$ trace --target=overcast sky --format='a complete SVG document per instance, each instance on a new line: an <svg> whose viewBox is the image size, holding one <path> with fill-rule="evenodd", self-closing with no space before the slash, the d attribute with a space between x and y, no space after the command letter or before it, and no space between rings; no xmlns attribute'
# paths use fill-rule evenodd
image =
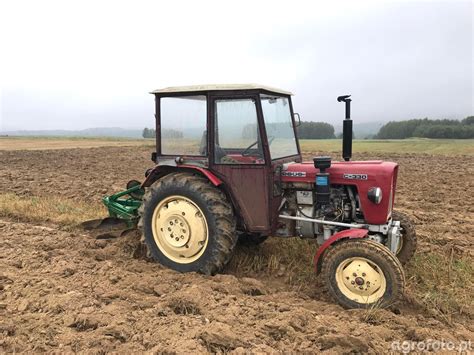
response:
<svg viewBox="0 0 474 355"><path fill-rule="evenodd" d="M29 129L78 129L92 127L135 127L154 126L154 103L149 91L166 86L212 83L235 83L256 82L293 91L295 111L301 114L303 120L324 121L336 124L343 118L343 105L336 102L336 96L349 93L353 95L353 119L361 122L399 120L413 118L462 118L473 113L473 3L469 1L255 1L61 1L15 1L0 2L0 78L1 100L0 130Z"/></svg>

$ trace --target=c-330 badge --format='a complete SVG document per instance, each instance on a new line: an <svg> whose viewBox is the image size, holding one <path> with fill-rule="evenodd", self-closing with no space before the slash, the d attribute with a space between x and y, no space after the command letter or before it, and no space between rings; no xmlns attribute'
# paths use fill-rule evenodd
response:
<svg viewBox="0 0 474 355"><path fill-rule="evenodd" d="M290 171L282 171L281 174L281 176L292 177L306 177L306 172Z"/></svg>
<svg viewBox="0 0 474 355"><path fill-rule="evenodd" d="M345 179L358 180L368 180L368 174L343 174L343 178Z"/></svg>

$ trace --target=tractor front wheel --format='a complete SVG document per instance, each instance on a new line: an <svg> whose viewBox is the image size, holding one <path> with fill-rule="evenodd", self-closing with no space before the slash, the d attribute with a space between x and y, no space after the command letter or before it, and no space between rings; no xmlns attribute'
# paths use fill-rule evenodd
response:
<svg viewBox="0 0 474 355"><path fill-rule="evenodd" d="M158 180L146 191L139 212L141 217L139 225L142 230L142 240L146 246L150 257L171 269L182 272L200 272L206 274L214 274L222 269L230 259L232 253L237 241L236 226L232 208L225 195L218 189L212 185L204 177L183 173L174 173L166 176Z"/></svg>
<svg viewBox="0 0 474 355"><path fill-rule="evenodd" d="M322 268L322 276L329 294L340 304L346 308L360 308L385 307L395 304L403 294L405 281L403 269L398 259L385 246L370 240L364 239L362 240L351 240L343 241L328 249L324 256Z"/></svg>

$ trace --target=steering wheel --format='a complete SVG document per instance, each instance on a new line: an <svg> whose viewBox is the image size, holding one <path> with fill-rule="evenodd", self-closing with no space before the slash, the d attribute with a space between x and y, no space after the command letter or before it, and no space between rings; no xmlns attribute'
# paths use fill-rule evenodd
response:
<svg viewBox="0 0 474 355"><path fill-rule="evenodd" d="M258 144L259 141L257 140L246 148L244 150L242 153L242 156L250 156L249 151L249 150L257 144ZM269 136L268 143L269 146L275 138L274 136Z"/></svg>

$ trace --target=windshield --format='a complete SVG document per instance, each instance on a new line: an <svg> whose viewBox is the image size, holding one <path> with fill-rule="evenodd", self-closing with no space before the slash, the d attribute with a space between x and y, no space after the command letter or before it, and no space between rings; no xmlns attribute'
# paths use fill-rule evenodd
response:
<svg viewBox="0 0 474 355"><path fill-rule="evenodd" d="M298 151L293 126L289 102L288 98L273 95L261 94L261 101L270 152L272 160L299 154Z"/></svg>

